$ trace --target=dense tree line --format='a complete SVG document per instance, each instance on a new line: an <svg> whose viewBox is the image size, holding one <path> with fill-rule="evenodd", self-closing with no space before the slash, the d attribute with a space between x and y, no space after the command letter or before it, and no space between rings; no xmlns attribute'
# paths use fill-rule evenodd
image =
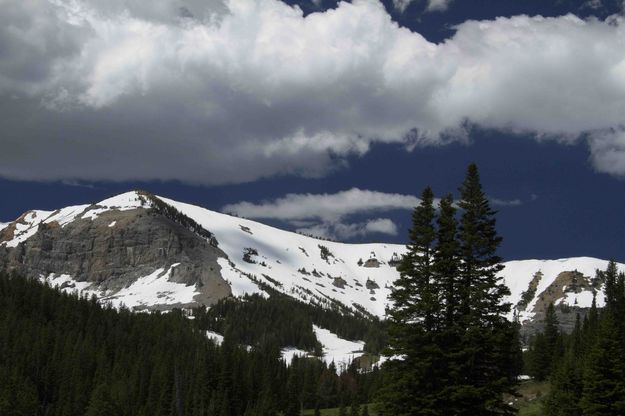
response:
<svg viewBox="0 0 625 416"><path fill-rule="evenodd" d="M510 310L510 305L503 302L503 298L509 291L497 275L501 268L501 258L495 253L501 241L495 229L495 215L481 186L477 168L473 163L468 169L466 178L460 189L460 200L456 205L450 195L441 199L436 210L433 191L428 187L422 192L420 205L413 212L408 249L399 266L400 276L391 295L392 304L388 311L389 323L389 354L397 357L388 363L388 377L381 395L380 414L397 416L404 415L498 415L515 413L504 400L504 394L512 391L521 367L521 355L517 327L503 316Z"/></svg>
<svg viewBox="0 0 625 416"><path fill-rule="evenodd" d="M263 289L269 293L269 298L257 294L245 296L241 298L229 298L222 300L210 308L196 308L193 313L197 325L202 329L208 329L224 335L236 343L255 346L263 346L272 345L278 347L292 346L320 354L321 346L318 342L313 331L313 324L329 330L345 340L365 340L365 350L372 353L379 353L385 345L385 330L383 322L374 317L366 317L354 311L347 311L337 306L331 307L301 302L264 286Z"/></svg>
<svg viewBox="0 0 625 416"><path fill-rule="evenodd" d="M290 367L281 359L279 349L266 343L248 350L226 337L221 347L209 340L193 320L189 320L182 311L175 310L165 314L133 313L125 309L117 310L100 304L94 299L84 299L60 292L36 281L0 272L0 415L89 415L213 415L218 416L296 414L301 407L347 406L353 402L367 403L379 387L381 377L378 370L364 373L354 365L339 375L333 365L328 366L316 359L306 358L295 359Z"/></svg>
<svg viewBox="0 0 625 416"><path fill-rule="evenodd" d="M201 237L206 239L209 243L215 247L218 247L218 242L214 234L203 227L194 220L181 212L174 207L166 203L154 195L146 191L140 190L136 190L143 204L144 202L144 198L152 204L150 210L162 215Z"/></svg>
<svg viewBox="0 0 625 416"><path fill-rule="evenodd" d="M604 284L605 308L598 310L594 301L588 314L582 320L578 314L572 334L564 334L558 331L558 324L552 304L548 309L545 319L545 329L532 340L526 362L528 373L537 379L549 379L551 386L550 392L544 401L544 413L549 416L613 416L625 414L625 319L625 274L619 273L615 262L610 262L606 270L597 272L597 279Z"/></svg>

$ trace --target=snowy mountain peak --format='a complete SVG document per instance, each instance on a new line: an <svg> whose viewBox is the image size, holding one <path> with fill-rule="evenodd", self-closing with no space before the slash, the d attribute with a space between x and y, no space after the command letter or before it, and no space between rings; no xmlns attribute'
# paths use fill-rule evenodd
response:
<svg viewBox="0 0 625 416"><path fill-rule="evenodd" d="M394 244L349 244L322 240L279 229L257 222L225 214L140 191L132 191L106 199L95 204L74 206L52 211L29 211L0 231L0 246L7 250L19 246L41 248L28 241L41 232L48 239L61 238L82 238L106 235L115 242L122 237L134 247L119 247L127 252L110 260L127 270L141 271L120 289L110 281L105 285L94 282L84 286L90 275L83 269L71 270L59 262L49 262L49 268L41 273L46 278L61 279L65 287L89 291L117 303L147 309L155 305L207 304L207 289L202 286L197 273L204 268L219 275L229 290L218 289L219 296L209 296L212 302L222 296L258 293L268 297L266 287L306 302L313 302L324 305L338 304L383 318L393 282L400 276L395 267L406 246ZM511 291L509 301L518 315L521 321L529 321L540 316L549 301L562 307L589 307L595 292L598 305L602 305L601 282L595 279L595 271L606 267L608 261L587 257L555 260L518 260L506 262L501 274ZM212 263L200 259L200 254L188 254L197 243L212 253ZM79 227L92 229L90 233L59 233L54 228ZM174 286L148 294L150 284L165 288L171 280L185 287ZM176 251L166 235L179 235ZM147 254L129 256L125 254L143 249ZM149 232L150 226L162 232L161 240L157 239L159 232ZM83 247L86 241L76 241L77 246ZM177 291L186 295L178 297L171 294ZM128 240L128 235L136 235L136 241ZM188 277L176 281L182 274ZM42 232L40 224L47 225Z"/></svg>
<svg viewBox="0 0 625 416"><path fill-rule="evenodd" d="M36 233L40 224L57 224L62 227L78 219L89 219L93 220L103 213L114 210L119 211L123 211L140 208L150 208L151 202L138 191L131 191L104 200L94 204L70 206L52 211L34 210L28 211L12 222L0 227L2 234L0 234L0 244L9 247L15 247L20 243L25 241Z"/></svg>

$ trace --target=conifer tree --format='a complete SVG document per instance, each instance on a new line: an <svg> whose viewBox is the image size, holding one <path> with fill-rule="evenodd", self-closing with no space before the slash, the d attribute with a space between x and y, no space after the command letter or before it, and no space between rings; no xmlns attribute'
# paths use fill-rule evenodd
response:
<svg viewBox="0 0 625 416"><path fill-rule="evenodd" d="M557 351L561 341L559 330L559 324L553 304L551 302L545 311L544 326L543 332L536 335L534 339L532 351L530 359L530 374L536 379L540 381L547 379L554 368L554 364L558 357L563 351Z"/></svg>
<svg viewBox="0 0 625 416"><path fill-rule="evenodd" d="M551 388L544 405L544 411L547 416L582 416L579 402L582 392L582 388L581 371L580 366L575 357L573 350L569 350L565 356L560 362L556 369L550 378Z"/></svg>
<svg viewBox="0 0 625 416"><path fill-rule="evenodd" d="M461 199L458 205L462 211L460 224L456 222L453 200L449 195L441 200L437 217L433 205L433 194L429 187L424 190L419 206L414 210L409 245L399 267L400 276L390 297L392 302L388 311L390 355L400 355L402 360L390 360L387 366L389 379L383 391L379 413L385 415L491 415L512 414L514 410L503 401L503 393L510 393L515 384L519 363L518 328L504 317L511 307L502 300L509 292L498 275L502 268L501 259L496 253L501 240L495 229L495 214L482 190L476 166L471 164L464 182L460 189Z"/></svg>
<svg viewBox="0 0 625 416"><path fill-rule="evenodd" d="M613 416L625 414L625 359L625 351L618 326L612 315L608 313L602 319L594 346L589 351L583 376L583 392L580 404L584 416Z"/></svg>
<svg viewBox="0 0 625 416"><path fill-rule="evenodd" d="M458 294L458 274L460 266L459 251L459 245L457 237L457 229L456 210L453 204L453 197L449 195L441 199L439 205L439 215L437 221L437 239L434 257L434 273L436 276L436 280L440 286L441 299L444 303L444 328L449 329L453 328L458 320L458 306L460 302Z"/></svg>
<svg viewBox="0 0 625 416"><path fill-rule="evenodd" d="M389 377L382 395L382 405L380 409L383 414L399 416L425 414L432 405L432 394L435 389L436 378L432 376L437 366L435 358L439 351L432 342L433 332L436 328L440 305L437 285L433 281L434 246L436 235L434 226L435 214L433 203L434 196L431 188L427 187L422 193L420 204L414 209L407 253L403 257L398 268L400 275L390 296L392 307L388 310L389 332L389 355L402 357L402 360L392 360L388 363ZM416 390L421 394L415 395Z"/></svg>
<svg viewBox="0 0 625 416"><path fill-rule="evenodd" d="M344 400L341 400L339 406L338 412L338 416L348 416L347 411L347 410L343 401Z"/></svg>
<svg viewBox="0 0 625 416"><path fill-rule="evenodd" d="M466 177L460 189L461 198L458 204L462 211L459 230L461 259L460 280L461 324L467 329L463 337L464 350L462 353L466 383L457 390L457 395L464 403L465 414L493 415L498 414L511 414L515 411L503 401L503 394L511 391L516 382L511 369L514 361L511 357L514 348L512 344L514 327L504 316L510 309L510 304L502 301L509 291L497 274L502 270L501 259L497 254L497 249L503 239L496 232L495 212L491 209L488 199L482 189L477 166L471 163L468 168Z"/></svg>

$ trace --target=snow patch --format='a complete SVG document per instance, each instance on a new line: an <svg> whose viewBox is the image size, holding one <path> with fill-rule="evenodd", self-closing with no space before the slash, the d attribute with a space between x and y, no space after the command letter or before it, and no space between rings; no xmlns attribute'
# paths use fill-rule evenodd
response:
<svg viewBox="0 0 625 416"><path fill-rule="evenodd" d="M115 226L117 221L113 221L107 226L110 228L114 227Z"/></svg>
<svg viewBox="0 0 625 416"><path fill-rule="evenodd" d="M128 287L123 289L108 297L101 300L110 302L116 307L125 306L129 308L133 308L142 306L163 305L172 305L192 303L197 292L195 285L187 285L169 281L172 271L181 263L175 263L166 270L161 267L149 275L138 279Z"/></svg>
<svg viewBox="0 0 625 416"><path fill-rule="evenodd" d="M244 275L239 271L231 266L227 259L223 258L219 258L217 261L221 268L221 275L230 285L233 295L239 297L246 295L258 294L267 298L267 294L259 288L257 284Z"/></svg>
<svg viewBox="0 0 625 416"><path fill-rule="evenodd" d="M301 357L305 357L309 355L308 351L303 350L293 347L286 347L281 350L281 355L282 359L286 362L287 366L291 364L292 361L295 356Z"/></svg>
<svg viewBox="0 0 625 416"><path fill-rule="evenodd" d="M151 207L151 203L146 198L142 197L135 191L125 193L106 199L95 204L95 208L89 210L84 213L81 218L93 220L103 213L112 210L123 211L141 208L147 208Z"/></svg>
<svg viewBox="0 0 625 416"><path fill-rule="evenodd" d="M75 293L84 296L89 296L93 294L97 295L97 291L87 289L92 286L92 282L81 282L77 281L71 276L67 274L56 274L52 273L47 276L39 278L41 281L47 283L51 286L65 293Z"/></svg>
<svg viewBox="0 0 625 416"><path fill-rule="evenodd" d="M215 344L219 346L222 345L222 344L224 340L224 336L215 332L208 330L206 332L207 339L208 338L216 343Z"/></svg>
<svg viewBox="0 0 625 416"><path fill-rule="evenodd" d="M350 362L364 354L364 341L350 341L340 338L335 334L328 330L315 325L313 327L317 340L323 345L323 361L327 364L334 362L338 371L347 367Z"/></svg>

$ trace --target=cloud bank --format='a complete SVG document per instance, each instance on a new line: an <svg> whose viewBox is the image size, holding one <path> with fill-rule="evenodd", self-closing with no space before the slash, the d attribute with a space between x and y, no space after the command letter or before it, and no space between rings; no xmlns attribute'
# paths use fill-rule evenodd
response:
<svg viewBox="0 0 625 416"><path fill-rule="evenodd" d="M206 184L239 183L273 175L290 174L317 177L344 166L346 158L368 152L373 142L400 143L410 149L467 140L466 125L523 133L566 143L586 140L595 169L614 175L625 175L625 22L618 16L605 21L581 20L573 15L551 18L521 16L460 24L454 36L441 44L430 43L420 35L397 25L377 0L342 2L335 9L308 15L277 0L180 1L160 0L149 3L119 0L7 0L0 15L0 176L17 179L46 180L175 180Z"/></svg>
<svg viewBox="0 0 625 416"><path fill-rule="evenodd" d="M363 222L349 223L336 222L315 224L313 226L295 229L297 232L318 237L343 241L359 237L365 237L372 234L376 235L380 234L394 236L398 234L398 227L391 219L385 218L378 218Z"/></svg>
<svg viewBox="0 0 625 416"><path fill-rule="evenodd" d="M352 188L348 190L332 194L289 194L271 201L264 201L257 204L246 202L241 202L224 206L222 211L239 215L247 218L260 219L272 219L288 222L300 232L326 238L343 240L375 234L398 235L398 226L389 218L376 218L365 221L350 221L350 217L357 215L369 215L396 210L410 210L420 203L418 198L408 195L389 193Z"/></svg>
<svg viewBox="0 0 625 416"><path fill-rule="evenodd" d="M336 221L353 214L368 214L399 209L412 209L420 203L419 198L409 195L389 193L352 188L348 190L332 194L288 194L272 201L264 201L258 204L247 202L241 202L224 206L221 211L228 213L232 213L249 218L260 219L276 219L286 221L311 220Z"/></svg>
<svg viewBox="0 0 625 416"><path fill-rule="evenodd" d="M427 0L426 11L443 11L447 10L452 1L453 0ZM393 5L398 11L403 12L407 9L410 4L415 2L417 0L393 0Z"/></svg>

